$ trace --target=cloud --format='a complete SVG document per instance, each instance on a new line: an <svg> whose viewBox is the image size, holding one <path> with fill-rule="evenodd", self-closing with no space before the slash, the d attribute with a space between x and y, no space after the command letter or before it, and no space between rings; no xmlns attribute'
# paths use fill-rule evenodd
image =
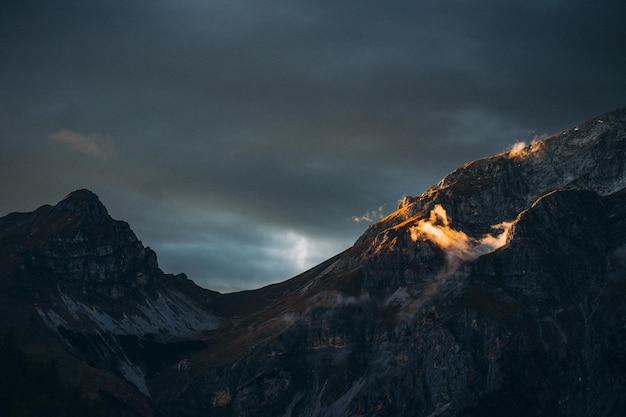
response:
<svg viewBox="0 0 626 417"><path fill-rule="evenodd" d="M503 222L493 226L492 229L499 232L494 235L490 233L485 234L479 239L471 237L462 231L452 228L446 210L439 203L431 210L428 218L419 220L416 225L409 229L412 241L427 240L435 244L446 253L446 262L444 266L434 277L431 281L422 288L419 297L410 303L399 313L401 317L411 317L427 302L434 298L451 276L457 272L463 263L473 261L483 255L491 253L507 244L509 238L509 234L514 222ZM388 299L388 303L398 302L402 303L407 301L406 297L395 294Z"/></svg>
<svg viewBox="0 0 626 417"><path fill-rule="evenodd" d="M528 154L528 150L527 146L525 142L521 141L514 144L508 152L508 156L511 158L520 158L524 157Z"/></svg>
<svg viewBox="0 0 626 417"><path fill-rule="evenodd" d="M500 231L495 236L490 233L484 234L480 239L472 238L462 231L457 230L451 227L446 211L441 205L437 204L431 211L428 219L422 219L418 221L416 225L410 228L411 237L413 241L424 239L431 241L445 251L447 258L449 264L457 266L461 263L472 261L483 255L490 253L504 246L508 241L508 234L514 222L503 222L496 225L492 226L492 230Z"/></svg>
<svg viewBox="0 0 626 417"><path fill-rule="evenodd" d="M70 130L62 129L50 135L48 138L54 142L64 144L69 146L75 150L86 155L102 159L105 159L112 155L116 152L113 138L109 135L96 133L90 135L86 135Z"/></svg>
<svg viewBox="0 0 626 417"><path fill-rule="evenodd" d="M360 216L352 216L352 220L354 223L367 222L369 223L377 221L384 217L383 210L383 206L379 206L377 210L372 210Z"/></svg>

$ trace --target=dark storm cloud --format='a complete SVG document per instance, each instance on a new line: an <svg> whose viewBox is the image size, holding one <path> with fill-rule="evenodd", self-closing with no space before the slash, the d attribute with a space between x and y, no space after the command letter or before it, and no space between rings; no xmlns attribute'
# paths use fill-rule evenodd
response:
<svg viewBox="0 0 626 417"><path fill-rule="evenodd" d="M200 284L225 290L253 287L285 278L349 246L366 227L351 220L380 211L391 212L402 195L419 193L468 160L503 151L514 143L559 130L626 103L626 58L624 52L626 5L619 1L524 1L348 2L158 1L10 1L0 16L1 46L0 122L1 212L30 210L40 203L53 203L72 189L88 187L98 194L114 216L128 221L143 241L157 250L163 268L171 272L185 271Z"/></svg>

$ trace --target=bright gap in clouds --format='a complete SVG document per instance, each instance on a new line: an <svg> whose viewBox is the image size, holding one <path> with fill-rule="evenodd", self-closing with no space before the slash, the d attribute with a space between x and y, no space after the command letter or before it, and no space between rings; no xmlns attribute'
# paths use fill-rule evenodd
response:
<svg viewBox="0 0 626 417"><path fill-rule="evenodd" d="M268 250L270 257L277 259L283 259L295 266L298 270L303 271L313 266L311 259L313 257L314 248L306 237L305 237L291 231L285 232L284 241ZM286 247L279 247L284 245Z"/></svg>
<svg viewBox="0 0 626 417"><path fill-rule="evenodd" d="M195 242L183 241L162 242L154 246L159 258L159 264L165 272L184 272L191 279L202 287L221 292L231 292L254 289L274 283L282 282L299 274L330 258L329 253L336 254L346 249L344 243L317 237L307 236L292 230L266 230L264 238L257 240L257 236L251 233L249 242L243 244L240 239L226 240L207 235L204 240Z"/></svg>

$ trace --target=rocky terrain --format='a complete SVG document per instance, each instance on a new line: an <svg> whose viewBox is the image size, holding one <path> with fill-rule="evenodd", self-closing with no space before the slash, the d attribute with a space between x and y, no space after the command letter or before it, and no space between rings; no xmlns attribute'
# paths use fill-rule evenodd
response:
<svg viewBox="0 0 626 417"><path fill-rule="evenodd" d="M57 361L63 378L99 400L103 415L178 416L477 416L626 416L626 187L626 109L620 109L506 153L468 163L417 197L405 197L397 211L367 229L351 248L289 281L252 291L224 295L199 288L185 276L164 274L158 267L155 253L141 244L126 223L112 219L95 194L83 189L72 193L55 206L44 206L31 213L14 213L0 219L0 301L6 307L0 317L0 328L15 331L18 344L27 355Z"/></svg>

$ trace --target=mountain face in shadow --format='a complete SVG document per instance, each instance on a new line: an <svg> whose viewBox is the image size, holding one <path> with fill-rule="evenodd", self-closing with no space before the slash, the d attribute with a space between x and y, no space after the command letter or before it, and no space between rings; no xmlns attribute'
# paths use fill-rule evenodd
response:
<svg viewBox="0 0 626 417"><path fill-rule="evenodd" d="M2 331L14 330L17 342L26 355L58 363L59 376L100 401L103 415L177 416L528 416L626 416L626 197L626 109L620 109L506 153L468 163L417 197L405 197L397 211L367 229L350 249L288 281L252 291L224 295L198 287L184 275L167 275L159 269L154 251L144 247L126 223L112 219L96 195L85 189L73 192L55 206L44 206L31 213L13 213L0 219L0 301L5 307L0 317Z"/></svg>

